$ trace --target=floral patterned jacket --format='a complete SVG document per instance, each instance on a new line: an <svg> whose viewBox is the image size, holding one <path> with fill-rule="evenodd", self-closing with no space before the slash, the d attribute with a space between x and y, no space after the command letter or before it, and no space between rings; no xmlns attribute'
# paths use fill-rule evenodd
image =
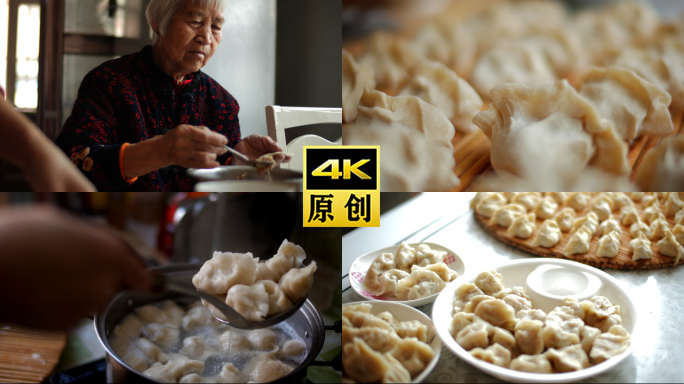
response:
<svg viewBox="0 0 684 384"><path fill-rule="evenodd" d="M172 166L160 169L140 177L130 184L122 176L119 164L120 148L125 143L137 143L165 133L181 124L204 126L227 137L229 146L233 147L241 141L238 117L239 106L235 98L209 76L200 71L190 75L191 81L181 86L174 85L174 80L157 66L152 59L152 46L146 46L142 51L105 62L88 73L81 84L71 115L66 121L56 143L72 160L75 165L89 178L100 191L192 191L195 181L186 174L186 169L179 166ZM222 164L228 160L227 154L216 159Z"/></svg>

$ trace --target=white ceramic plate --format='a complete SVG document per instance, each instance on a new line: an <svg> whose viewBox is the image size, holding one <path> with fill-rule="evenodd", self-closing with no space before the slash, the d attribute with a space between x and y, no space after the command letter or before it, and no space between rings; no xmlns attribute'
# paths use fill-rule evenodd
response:
<svg viewBox="0 0 684 384"><path fill-rule="evenodd" d="M410 383L421 383L434 368L439 360L441 349L441 339L436 335L435 328L431 319L421 311L403 304L394 302L371 302L372 308L370 313L376 315L386 311L391 313L398 321L408 321L417 320L428 327L427 339L428 343L435 353L433 358L422 372L415 378ZM344 304L343 307L360 303L358 302Z"/></svg>
<svg viewBox="0 0 684 384"><path fill-rule="evenodd" d="M546 374L521 372L497 366L474 358L453 339L448 329L452 316L454 294L459 285L463 283L474 282L476 275L483 271L471 272L456 284L450 284L440 293L433 307L432 318L438 334L447 348L460 358L476 368L501 379L513 382L545 383L557 383L574 382L594 376L610 370L630 355L633 350L633 344L623 353L599 364L580 371L564 373ZM528 291L526 281L528 275L541 265L559 265L575 271L588 273L598 277L602 284L596 295L604 296L609 299L612 304L620 306L622 311L623 326L632 336L632 341L637 327L637 310L626 292L613 277L593 267L572 261L556 259L531 259L511 262L495 268L503 277L505 287L523 286Z"/></svg>
<svg viewBox="0 0 684 384"><path fill-rule="evenodd" d="M435 301L438 293L424 298L413 300L401 300L394 296L375 296L368 291L363 283L366 273L373 262L377 257L383 253L391 253L396 254L399 248L399 244L378 250L364 255L356 259L350 268L349 277L350 284L355 293L367 300L377 300L398 302L415 307L421 306ZM414 248L418 245L425 244L434 249L447 252L444 261L448 267L457 272L458 276L456 280L450 284L460 280L461 276L465 274L465 266L462 260L456 253L441 245L433 243L423 242L425 243L410 243L409 245Z"/></svg>

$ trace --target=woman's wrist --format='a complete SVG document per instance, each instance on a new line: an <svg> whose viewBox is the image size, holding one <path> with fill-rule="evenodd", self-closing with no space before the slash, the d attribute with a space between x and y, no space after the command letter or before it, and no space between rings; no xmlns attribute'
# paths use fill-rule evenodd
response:
<svg viewBox="0 0 684 384"><path fill-rule="evenodd" d="M140 142L128 145L125 151L123 162L123 170L126 178L132 179L144 175L161 168L171 165L168 161L168 159L164 159L163 152L160 148L162 137L157 135L156 137Z"/></svg>

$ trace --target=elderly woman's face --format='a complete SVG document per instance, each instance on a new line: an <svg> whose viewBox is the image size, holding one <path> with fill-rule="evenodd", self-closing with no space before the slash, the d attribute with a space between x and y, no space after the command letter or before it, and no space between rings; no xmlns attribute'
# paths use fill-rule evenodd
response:
<svg viewBox="0 0 684 384"><path fill-rule="evenodd" d="M219 11L211 10L193 5L189 5L176 14L169 26L165 36L160 36L158 43L166 61L171 63L178 72L188 73L195 72L204 66L213 55L221 40L222 34L223 14Z"/></svg>

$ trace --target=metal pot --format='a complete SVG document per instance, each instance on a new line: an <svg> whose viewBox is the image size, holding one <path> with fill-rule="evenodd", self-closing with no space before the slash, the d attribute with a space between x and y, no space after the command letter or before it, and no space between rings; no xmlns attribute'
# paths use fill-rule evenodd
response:
<svg viewBox="0 0 684 384"><path fill-rule="evenodd" d="M248 166L221 166L211 169L188 169L187 173L200 181L195 187L196 191L212 192L219 191L246 192L296 192L301 191L303 175L299 172L286 169L276 168L272 169L269 174L259 175L255 167Z"/></svg>
<svg viewBox="0 0 684 384"><path fill-rule="evenodd" d="M173 300L180 304L185 305L198 299L169 292L157 294L123 291L116 295L102 312L96 315L94 323L97 336L107 353L106 358L107 382L112 383L135 382L160 382L146 376L127 365L112 349L108 339L115 326L127 315L140 306L168 299ZM308 352L303 362L287 376L282 377L279 381L298 383L304 382L306 374L306 367L313 364L316 357L320 352L324 344L326 328L320 315L311 302L307 300L297 313L285 321L304 341ZM174 278L191 280L192 276L197 273L202 264L184 263L155 268L151 270L168 275Z"/></svg>

